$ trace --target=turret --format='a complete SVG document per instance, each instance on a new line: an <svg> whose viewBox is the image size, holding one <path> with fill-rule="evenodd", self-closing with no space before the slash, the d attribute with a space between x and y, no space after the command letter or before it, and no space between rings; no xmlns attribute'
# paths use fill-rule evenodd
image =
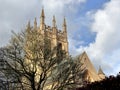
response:
<svg viewBox="0 0 120 90"><path fill-rule="evenodd" d="M66 20L64 16L63 27L63 32L67 33L67 29Z"/></svg>
<svg viewBox="0 0 120 90"><path fill-rule="evenodd" d="M26 26L26 37L28 37L30 33L31 29L30 21L28 21L28 24Z"/></svg>
<svg viewBox="0 0 120 90"><path fill-rule="evenodd" d="M105 75L102 70L100 66L99 65L98 75L102 74Z"/></svg>
<svg viewBox="0 0 120 90"><path fill-rule="evenodd" d="M67 40L67 29L66 20L64 16L63 27L63 31L65 39L66 42Z"/></svg>
<svg viewBox="0 0 120 90"><path fill-rule="evenodd" d="M66 48L62 49L66 51L66 55L69 55L68 48L68 44L67 33L67 29L66 20L64 16L63 27L63 32L62 30L64 37L64 43L65 41L64 46Z"/></svg>
<svg viewBox="0 0 120 90"><path fill-rule="evenodd" d="M40 18L40 30L43 30L45 26L45 18L44 9L42 7L42 10Z"/></svg>
<svg viewBox="0 0 120 90"><path fill-rule="evenodd" d="M29 20L28 23L26 27L27 27L27 31L30 30L31 27L30 22Z"/></svg>
<svg viewBox="0 0 120 90"><path fill-rule="evenodd" d="M53 27L56 27L56 23L55 16L53 16L53 21L52 19Z"/></svg>
<svg viewBox="0 0 120 90"><path fill-rule="evenodd" d="M57 29L55 16L53 16L53 21L52 19L53 27L53 31L56 35L57 33Z"/></svg>
<svg viewBox="0 0 120 90"><path fill-rule="evenodd" d="M98 73L100 80L101 80L105 79L105 75L102 70L100 66L98 72Z"/></svg>
<svg viewBox="0 0 120 90"><path fill-rule="evenodd" d="M37 21L35 17L34 24L34 28L36 31L37 27Z"/></svg>

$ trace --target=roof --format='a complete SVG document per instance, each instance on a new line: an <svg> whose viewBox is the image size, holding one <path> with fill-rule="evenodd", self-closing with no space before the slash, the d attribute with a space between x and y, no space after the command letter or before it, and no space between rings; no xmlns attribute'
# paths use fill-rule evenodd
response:
<svg viewBox="0 0 120 90"><path fill-rule="evenodd" d="M94 66L93 65L86 52L83 52L83 53L79 55L79 59L81 62L81 64L82 62L88 72L88 74L90 78L92 81L91 82L95 81L99 81L100 79Z"/></svg>

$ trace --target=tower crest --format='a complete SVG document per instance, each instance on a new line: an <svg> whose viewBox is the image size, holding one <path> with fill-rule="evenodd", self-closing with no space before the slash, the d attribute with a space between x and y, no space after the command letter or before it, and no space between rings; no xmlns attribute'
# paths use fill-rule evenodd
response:
<svg viewBox="0 0 120 90"><path fill-rule="evenodd" d="M34 29L37 29L39 33L42 33L40 34L44 36L42 37L48 38L50 40L51 48L53 48L59 45L60 43L62 50L64 50L68 55L68 46L67 33L67 29L66 20L64 17L63 26L63 30L58 30L56 23L56 20L54 15L52 21L52 26L49 26L45 24L45 16L44 9L43 7L40 15L40 25L38 29L37 25L37 21L35 17L34 24Z"/></svg>

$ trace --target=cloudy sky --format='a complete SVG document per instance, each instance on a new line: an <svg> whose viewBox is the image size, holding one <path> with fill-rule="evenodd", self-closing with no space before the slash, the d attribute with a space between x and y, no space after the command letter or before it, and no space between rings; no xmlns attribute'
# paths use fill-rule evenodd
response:
<svg viewBox="0 0 120 90"><path fill-rule="evenodd" d="M24 29L29 20L30 20L32 25L35 17L37 18L38 26L40 22L40 15L42 7L44 8L45 12L45 20L46 24L51 25L52 25L52 18L54 14L56 17L57 25L60 30L62 28L63 18L65 16L67 20L67 24L69 43L69 48L70 54L74 56L79 54L85 50L92 61L97 70L99 66L101 66L106 75L114 74L115 76L119 71L120 73L120 0L0 0L0 47L1 47L5 46L8 42L10 38L12 30L16 32L19 32Z"/></svg>

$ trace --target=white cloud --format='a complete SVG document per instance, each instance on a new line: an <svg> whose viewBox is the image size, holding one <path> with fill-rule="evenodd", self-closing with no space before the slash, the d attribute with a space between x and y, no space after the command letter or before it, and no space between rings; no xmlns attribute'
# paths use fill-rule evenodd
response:
<svg viewBox="0 0 120 90"><path fill-rule="evenodd" d="M69 50L71 55L71 52L73 56L75 56L79 53L80 55L80 53L77 47L75 47L84 43L84 41L78 41L72 38L70 38L68 39L69 45ZM80 51L84 51L82 50L84 49L80 50ZM80 49L81 49L81 48L80 47Z"/></svg>
<svg viewBox="0 0 120 90"><path fill-rule="evenodd" d="M111 1L105 4L103 8L94 13L92 13L92 17L94 20L94 21L91 28L92 32L96 32L97 33L96 38L94 43L90 43L88 47L81 47L78 49L80 53L83 49L85 50L89 53L88 54L93 61L93 63L97 66L101 65L104 70L106 73L107 74L115 74L119 72L120 70L120 66L119 68L120 62L120 31L120 0L111 0Z"/></svg>
<svg viewBox="0 0 120 90"><path fill-rule="evenodd" d="M72 6L73 8L75 7L74 5L76 5L76 4L81 4L81 3L84 3L86 0L76 0L76 1L73 1L73 0L49 0L49 1L48 0L42 0L43 7L44 6L50 9L52 9L52 10L57 10L57 12L59 12L59 10L62 10L62 12L65 6ZM73 7L74 6L74 7Z"/></svg>
<svg viewBox="0 0 120 90"><path fill-rule="evenodd" d="M66 16L71 17L69 19L71 20L68 22L72 22L72 18L74 18L71 16L75 16L74 15L78 10L77 6L83 4L81 3L85 3L87 1L85 0L75 0L77 1L71 0L42 0L42 3L41 1L43 8L44 6L46 16L46 20L47 22L46 23L50 25L51 25L51 22L50 22L52 18L53 15L57 16L56 17L57 24L60 29L62 27L63 19L64 16L67 18Z"/></svg>
<svg viewBox="0 0 120 90"><path fill-rule="evenodd" d="M62 27L63 17L67 15L63 13L65 13L69 14L71 10L75 11L75 9L77 5L85 2L87 0L76 0L76 2L75 2L72 0L0 0L0 31L0 46L5 46L8 41L10 37L11 33L11 30L15 30L13 31L17 32L24 28L28 20L32 21L33 24L33 18L37 17L38 23L39 25L39 19L41 11L41 7L43 6L45 10L46 19L46 23L49 25L51 25L52 20L52 16L55 15L56 17L57 23L59 28L61 28ZM69 15L72 16L72 15L73 14Z"/></svg>
<svg viewBox="0 0 120 90"><path fill-rule="evenodd" d="M42 6L37 2L39 1L31 0L0 0L0 26L1 24L0 29L0 44L1 42L0 46L2 46L6 45L6 44L8 41L11 35L11 30L14 30L16 32L20 31L23 27L25 27L26 24L28 20L32 20L32 19L40 14L40 9L39 5ZM39 12L39 14L36 13Z"/></svg>

